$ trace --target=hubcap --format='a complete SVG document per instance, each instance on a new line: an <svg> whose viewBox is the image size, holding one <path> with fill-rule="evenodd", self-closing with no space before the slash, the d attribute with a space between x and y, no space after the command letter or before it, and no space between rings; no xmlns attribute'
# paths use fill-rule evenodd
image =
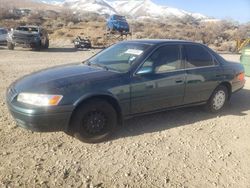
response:
<svg viewBox="0 0 250 188"><path fill-rule="evenodd" d="M107 126L107 118L104 113L103 113L99 111L91 111L93 112L89 112L84 118L83 122L83 126L87 132L88 133L93 135L97 135L102 133L106 130Z"/></svg>
<svg viewBox="0 0 250 188"><path fill-rule="evenodd" d="M223 107L226 100L226 95L224 91L222 90L221 90L217 92L214 97L213 102L213 108L216 110L218 110L222 108Z"/></svg>

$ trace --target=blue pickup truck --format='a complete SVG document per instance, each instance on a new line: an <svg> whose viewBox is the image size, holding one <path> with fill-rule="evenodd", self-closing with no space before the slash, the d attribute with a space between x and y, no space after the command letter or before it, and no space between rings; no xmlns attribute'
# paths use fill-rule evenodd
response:
<svg viewBox="0 0 250 188"><path fill-rule="evenodd" d="M129 25L125 17L124 16L116 15L111 15L108 20L107 23L107 29L110 31L117 31L123 33L128 33L130 29L129 30Z"/></svg>

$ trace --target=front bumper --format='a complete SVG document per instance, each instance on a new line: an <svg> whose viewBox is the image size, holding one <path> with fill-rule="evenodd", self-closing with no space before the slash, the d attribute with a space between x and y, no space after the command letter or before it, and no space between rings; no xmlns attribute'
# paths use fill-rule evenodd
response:
<svg viewBox="0 0 250 188"><path fill-rule="evenodd" d="M3 40L5 41L0 41L0 46L6 46L7 44L7 40Z"/></svg>
<svg viewBox="0 0 250 188"><path fill-rule="evenodd" d="M34 48L40 45L40 42L39 41L29 40L11 39L13 40L9 40L7 41L15 45L16 46L18 46L28 48Z"/></svg>
<svg viewBox="0 0 250 188"><path fill-rule="evenodd" d="M128 33L129 32L129 28L128 28L114 27L116 28L114 29L120 32L127 32Z"/></svg>
<svg viewBox="0 0 250 188"><path fill-rule="evenodd" d="M37 111L33 109L23 107L19 107L12 103L8 102L7 101L8 107L10 112L17 124L19 126L23 128L31 130L37 132L48 132L63 131L67 131L73 109L72 107L61 107L57 109L47 109L42 112L42 113Z"/></svg>
<svg viewBox="0 0 250 188"><path fill-rule="evenodd" d="M40 45L39 44L37 41L37 43L35 42L22 42L18 41L20 42L14 42L15 46L18 46L30 48L34 48Z"/></svg>

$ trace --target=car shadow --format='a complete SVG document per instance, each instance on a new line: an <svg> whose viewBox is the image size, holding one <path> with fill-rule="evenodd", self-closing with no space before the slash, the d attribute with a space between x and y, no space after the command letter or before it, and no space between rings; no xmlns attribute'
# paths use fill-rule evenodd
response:
<svg viewBox="0 0 250 188"><path fill-rule="evenodd" d="M78 51L77 50L77 49L73 47L71 49L70 47L62 48L50 47L50 48L43 50L39 51L42 52L50 52L55 53L57 52L68 53L66 52L70 53Z"/></svg>
<svg viewBox="0 0 250 188"><path fill-rule="evenodd" d="M94 46L90 49L100 49L101 50L107 48L103 46Z"/></svg>
<svg viewBox="0 0 250 188"><path fill-rule="evenodd" d="M228 105L224 108L222 112L216 114L212 113L206 112L202 106L190 107L167 111L133 118L125 121L123 125L118 130L113 139L114 140L121 138L128 137L136 136L148 133L158 132L177 127L189 125L197 122L206 120L217 117L221 117L230 115L239 116L243 116L248 115L244 112L250 110L250 90L244 89L232 95L231 100Z"/></svg>
<svg viewBox="0 0 250 188"><path fill-rule="evenodd" d="M100 49L100 50L105 48L101 47L97 47L87 48L77 48L79 49L72 47L71 49L70 47L64 48L56 48L50 47L52 48L49 48L45 50L41 50L41 52L54 52L52 53L59 52L65 53L70 52L85 51L97 50Z"/></svg>

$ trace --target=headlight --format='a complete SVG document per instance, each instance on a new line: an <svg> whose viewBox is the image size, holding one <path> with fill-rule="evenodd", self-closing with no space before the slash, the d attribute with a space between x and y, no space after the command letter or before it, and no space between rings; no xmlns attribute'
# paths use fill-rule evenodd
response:
<svg viewBox="0 0 250 188"><path fill-rule="evenodd" d="M37 106L54 106L58 105L61 100L64 97L61 95L52 95L42 94L24 93L20 93L17 98L17 101L20 102Z"/></svg>
<svg viewBox="0 0 250 188"><path fill-rule="evenodd" d="M10 40L12 38L13 34L14 33L8 33L8 36L7 36Z"/></svg>

